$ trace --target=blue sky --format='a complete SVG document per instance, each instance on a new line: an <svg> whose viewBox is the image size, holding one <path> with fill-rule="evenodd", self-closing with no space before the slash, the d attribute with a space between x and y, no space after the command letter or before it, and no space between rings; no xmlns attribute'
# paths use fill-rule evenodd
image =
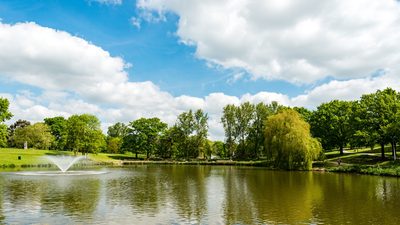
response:
<svg viewBox="0 0 400 225"><path fill-rule="evenodd" d="M140 29L132 25L131 18L138 15L135 1L124 1L119 5L102 4L98 2L86 0L56 1L51 0L45 1L30 0L22 1L10 1L0 2L0 14L4 23L14 23L32 21L42 26L66 31L72 34L83 38L108 51L114 56L119 56L133 65L128 71L130 80L135 81L142 81L151 80L163 90L168 91L174 95L180 95L184 94L201 97L213 92L223 92L227 94L240 96L245 93L255 93L266 90L277 92L283 92L293 97L300 93L308 86L299 86L281 81L252 80L247 78L234 82L230 81L235 74L246 72L240 69L222 69L207 66L207 62L195 57L195 47L181 44L176 34L178 20L178 16L172 13L168 15L166 21L155 23L142 22Z"/></svg>
<svg viewBox="0 0 400 225"><path fill-rule="evenodd" d="M359 98L363 94L387 87L399 89L400 83L397 74L400 57L398 42L400 35L400 8L398 2L393 0L369 0L368 5L362 0L341 1L335 0L327 2L315 0L297 1L268 0L262 1L240 0L70 0L27 0L21 1L5 0L0 2L0 96L10 99L14 119L26 119L36 122L46 117L62 115L66 117L75 113L93 113L102 120L104 129L117 121L128 122L141 117L157 116L170 124L174 123L176 116L185 110L201 108L210 114L210 139L223 139L223 133L220 118L223 106L227 104L239 104L244 101L269 103L274 101L291 106L301 106L314 109L321 103L335 99L351 100Z"/></svg>

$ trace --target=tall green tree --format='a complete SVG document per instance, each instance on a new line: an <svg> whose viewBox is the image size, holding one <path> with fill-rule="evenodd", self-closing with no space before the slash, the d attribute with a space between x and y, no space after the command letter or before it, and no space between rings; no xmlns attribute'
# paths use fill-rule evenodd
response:
<svg viewBox="0 0 400 225"><path fill-rule="evenodd" d="M84 114L80 115L73 115L67 119L67 136L68 134L67 143L67 147L73 151L75 155L79 152L83 154L90 153L96 153L100 151L105 148L105 138L101 130L100 125L100 121L96 116L88 114Z"/></svg>
<svg viewBox="0 0 400 225"><path fill-rule="evenodd" d="M167 128L167 124L163 122L158 118L141 118L131 122L128 127L128 131L126 137L124 141L127 142L132 142L125 145L127 146L131 146L136 149L134 150L136 154L140 151L144 151L146 153L146 157L149 158L156 149L159 136L161 135L163 131Z"/></svg>
<svg viewBox="0 0 400 225"><path fill-rule="evenodd" d="M352 115L352 106L353 102L336 100L326 103L321 104L313 114L310 120L312 131L315 137L321 138L323 147L326 149L331 149L335 147L338 147L340 151L340 154L343 154L344 147L349 143L349 141L353 136L355 132L352 125L351 121Z"/></svg>
<svg viewBox="0 0 400 225"><path fill-rule="evenodd" d="M8 146L8 129L7 125L3 124L0 124L0 148L4 148Z"/></svg>
<svg viewBox="0 0 400 225"><path fill-rule="evenodd" d="M58 117L46 118L44 119L45 125L46 123L49 127L51 133L54 137L54 142L52 147L55 149L60 150L64 150L67 140L67 121L64 117L60 116L56 116Z"/></svg>
<svg viewBox="0 0 400 225"><path fill-rule="evenodd" d="M110 137L119 137L121 138L125 136L128 132L128 126L123 123L119 122L118 122L113 125L109 127L108 128L107 135Z"/></svg>
<svg viewBox="0 0 400 225"><path fill-rule="evenodd" d="M267 155L269 159L273 161L276 167L290 170L295 169L304 169L308 170L312 168L312 161L318 157L322 149L320 144L317 139L316 139L311 136L309 124L303 120L297 112L291 109L285 109L278 113L269 117L265 123L265 146L268 154Z"/></svg>
<svg viewBox="0 0 400 225"><path fill-rule="evenodd" d="M189 159L198 157L205 150L203 149L208 133L208 115L199 109L194 112L190 109L188 112L184 112L179 115L173 129L174 134L173 135L176 148L176 157Z"/></svg>
<svg viewBox="0 0 400 225"><path fill-rule="evenodd" d="M8 143L10 147L16 147L16 145L14 141L14 134L16 129L25 127L31 125L31 123L29 121L20 119L18 120L9 126L8 131Z"/></svg>
<svg viewBox="0 0 400 225"><path fill-rule="evenodd" d="M248 155L246 141L251 131L251 127L253 123L254 117L255 108L254 105L250 104L249 102L245 102L238 107L236 109L236 119L237 123L235 125L235 129L236 133L235 135L238 139L238 146L237 148L235 157L238 158L244 158Z"/></svg>
<svg viewBox="0 0 400 225"><path fill-rule="evenodd" d="M384 160L385 156L385 144L390 143L392 144L392 154L395 158L395 147L398 140L398 129L396 124L398 119L398 115L400 108L400 97L399 93L389 87L383 90L379 90L375 93L363 95L360 101L360 106L361 104L359 115L360 119L364 125L363 130L370 137L375 139L375 143L380 144L381 148L381 156Z"/></svg>
<svg viewBox="0 0 400 225"><path fill-rule="evenodd" d="M8 99L4 98L0 98L0 123L2 123L6 121L7 120L11 119L13 115L11 114L13 113L9 112L9 103Z"/></svg>
<svg viewBox="0 0 400 225"><path fill-rule="evenodd" d="M117 123L113 125L108 127L107 136L106 143L107 141L107 151L110 153L121 153L121 152L123 145L123 140L126 135L127 135L128 131L128 126L123 123L119 122L117 122Z"/></svg>
<svg viewBox="0 0 400 225"><path fill-rule="evenodd" d="M11 112L9 112L9 103L8 99L4 98L0 98L0 147L7 147L7 142L9 135L9 131L8 133L7 127L3 122L10 119L13 116Z"/></svg>
<svg viewBox="0 0 400 225"><path fill-rule="evenodd" d="M15 146L19 148L23 148L24 147L24 143L27 142L28 146L33 148L40 149L49 149L55 137L51 134L49 126L44 123L35 123L35 124L27 126L17 128L14 133L14 140Z"/></svg>
<svg viewBox="0 0 400 225"><path fill-rule="evenodd" d="M203 156L207 155L206 151L206 147L210 147L205 144L208 144L207 138L208 134L208 116L203 110L199 109L194 112L193 116L194 122L193 127L194 125L194 135L193 133L195 143L194 144L194 145Z"/></svg>
<svg viewBox="0 0 400 225"><path fill-rule="evenodd" d="M225 138L227 153L229 158L232 158L234 152L236 148L236 137L237 139L236 133L237 135L235 123L236 125L236 115L235 110L236 112L236 106L234 105L228 104L230 105L226 105L223 109L223 114L221 118L221 121L223 125L225 133Z"/></svg>

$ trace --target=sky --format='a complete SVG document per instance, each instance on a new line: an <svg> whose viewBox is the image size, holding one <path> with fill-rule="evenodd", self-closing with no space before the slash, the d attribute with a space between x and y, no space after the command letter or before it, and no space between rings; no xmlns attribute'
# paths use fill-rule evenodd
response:
<svg viewBox="0 0 400 225"><path fill-rule="evenodd" d="M248 101L253 103L277 101L281 104L289 106L302 106L313 110L320 104L334 99L354 100L365 94L389 87L400 90L399 68L400 62L400 3L394 0L332 0L328 1L312 0L266 0L260 1L242 0L64 0L1 0L0 5L0 96L10 100L10 111L15 115L9 124L18 119L39 122L48 117L87 113L96 115L102 122L103 130L117 122L128 122L143 117L159 117L170 125L174 124L177 115L190 109L202 109L209 114L209 139L223 141L224 135L220 120L223 107L227 104L238 104Z"/></svg>

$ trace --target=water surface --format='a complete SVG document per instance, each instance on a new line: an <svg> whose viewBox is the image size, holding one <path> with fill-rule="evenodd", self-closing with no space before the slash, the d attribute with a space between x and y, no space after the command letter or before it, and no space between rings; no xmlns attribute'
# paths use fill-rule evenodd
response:
<svg viewBox="0 0 400 225"><path fill-rule="evenodd" d="M270 171L260 168L217 166L181 166L142 165L124 169L108 169L108 173L104 174L81 176L24 176L11 173L0 173L0 224L178 224L400 224L399 210L400 206L400 179L393 178L357 175L307 172Z"/></svg>

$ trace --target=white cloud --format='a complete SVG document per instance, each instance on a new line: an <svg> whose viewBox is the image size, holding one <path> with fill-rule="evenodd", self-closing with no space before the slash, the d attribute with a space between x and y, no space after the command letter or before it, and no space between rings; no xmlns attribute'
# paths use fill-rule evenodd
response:
<svg viewBox="0 0 400 225"><path fill-rule="evenodd" d="M136 6L145 13L152 13L162 16L169 12L176 13L179 17L177 34L184 44L196 46L196 56L210 62L228 68L242 68L251 74L253 79L263 78L283 80L298 84L311 83L328 76L340 79L362 78L370 75L379 69L393 69L399 64L400 56L400 46L398 42L400 38L400 7L398 1L390 0L371 0L367 2L360 0L345 1L339 0L324 1L316 0L297 1L277 0L254 1L250 0L139 0Z"/></svg>
<svg viewBox="0 0 400 225"><path fill-rule="evenodd" d="M220 120L222 109L226 104L239 104L246 101L254 103L277 101L283 105L314 107L321 103L335 98L342 99L355 99L364 93L368 93L384 88L388 85L400 90L400 82L395 75L394 70L389 70L383 75L377 77L352 79L345 81L333 81L316 87L301 95L292 98L282 93L264 92L253 94L245 94L240 97L227 95L223 93L211 93L204 97L196 97L185 95L175 97L169 93L161 90L158 86L149 81L141 82L130 82L125 69L127 65L121 58L111 56L108 52L76 36L32 23L21 23L13 25L0 23L0 78L30 85L38 88L41 92L20 91L14 94L0 93L0 96L8 98L11 104L10 109L15 116L12 120L25 119L35 122L40 121L44 118L60 115L66 117L76 113L91 113L97 115L103 122L103 128L116 122L128 122L141 117L158 117L172 125L178 114L189 109L202 109L209 114L209 123L210 139L223 139L223 130Z"/></svg>
<svg viewBox="0 0 400 225"><path fill-rule="evenodd" d="M142 28L141 27L141 19L136 17L132 17L130 20L131 24L138 29Z"/></svg>

